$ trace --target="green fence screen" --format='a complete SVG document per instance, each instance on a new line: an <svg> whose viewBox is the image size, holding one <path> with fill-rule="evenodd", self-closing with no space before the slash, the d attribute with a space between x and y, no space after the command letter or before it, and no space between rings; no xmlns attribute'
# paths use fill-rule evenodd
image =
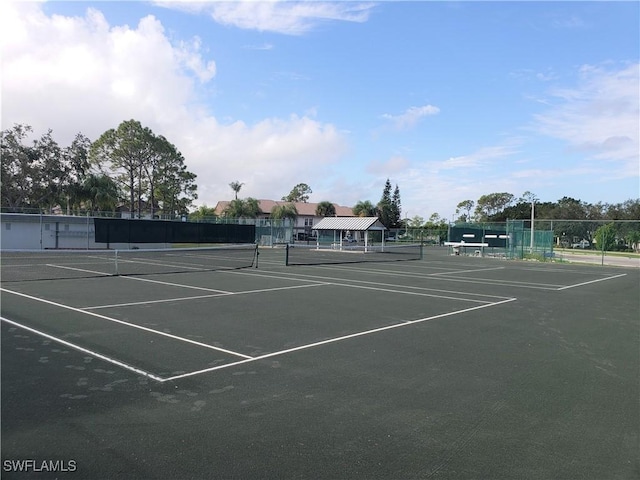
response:
<svg viewBox="0 0 640 480"><path fill-rule="evenodd" d="M525 228L525 221L521 220L512 220L507 222L506 227L506 232L507 236L506 257L510 259L515 259L534 258L540 260L552 259L553 255L553 250L554 234L552 230L533 230L533 240L530 226Z"/></svg>

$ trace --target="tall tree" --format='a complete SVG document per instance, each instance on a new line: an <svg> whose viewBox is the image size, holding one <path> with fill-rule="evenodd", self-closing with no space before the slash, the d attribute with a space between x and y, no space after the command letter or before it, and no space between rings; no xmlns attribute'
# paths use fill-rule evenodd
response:
<svg viewBox="0 0 640 480"><path fill-rule="evenodd" d="M315 212L317 216L327 217L336 215L336 210L334 204L328 201L322 201L318 203Z"/></svg>
<svg viewBox="0 0 640 480"><path fill-rule="evenodd" d="M576 199L566 196L557 201L555 208L551 211L551 218L563 220L581 220L586 219L586 209L584 203ZM586 222L554 222L554 230L559 233L562 238L567 238L571 243L576 239L578 240L585 239L591 240L591 231L590 224Z"/></svg>
<svg viewBox="0 0 640 480"><path fill-rule="evenodd" d="M33 205L44 206L50 210L51 208L62 204L63 183L65 179L66 172L61 160L61 149L52 136L52 131L50 130L34 142L34 150L35 156L32 160L34 168L34 172L38 173L37 177L33 178Z"/></svg>
<svg viewBox="0 0 640 480"><path fill-rule="evenodd" d="M155 136L150 129L145 128L145 132L149 143L147 153L147 157L142 163L143 173L146 179L147 191L145 195L148 199L148 205L151 217L154 217L157 202L156 198L156 194L163 170L166 164L175 160L178 154L177 149L163 136ZM138 197L142 197L143 193L141 191Z"/></svg>
<svg viewBox="0 0 640 480"><path fill-rule="evenodd" d="M471 212L475 206L475 202L472 200L465 200L457 204L456 209L456 214L459 215L458 220L465 222L471 222L472 220Z"/></svg>
<svg viewBox="0 0 640 480"><path fill-rule="evenodd" d="M197 197L195 181L196 176L187 170L181 152L163 136L157 136L148 128L142 126L140 122L133 120L121 122L117 129L111 129L104 133L91 145L90 156L91 162L104 172L110 174L118 182L129 197L129 206L131 213L137 212L138 217L142 215L143 203L147 202L152 216L157 203L166 214L185 214L193 200Z"/></svg>
<svg viewBox="0 0 640 480"><path fill-rule="evenodd" d="M161 210L165 215L174 216L187 214L193 200L197 199L197 186L195 182L196 176L195 174L187 170L182 154L176 150L172 160L163 163L159 171L159 178L155 192L155 197Z"/></svg>
<svg viewBox="0 0 640 480"><path fill-rule="evenodd" d="M238 198L238 194L244 184L238 181L234 181L229 184L230 188L234 191L236 201Z"/></svg>
<svg viewBox="0 0 640 480"><path fill-rule="evenodd" d="M529 191L525 191L522 196L518 201L519 202L529 203L529 204L538 202L539 200L535 194Z"/></svg>
<svg viewBox="0 0 640 480"><path fill-rule="evenodd" d="M31 126L16 124L13 128L3 131L0 140L0 152L2 160L0 164L0 186L2 206L11 210L15 210L31 206L32 200L32 179L39 175L35 170L32 164L35 154L32 147L25 145L24 141L32 130Z"/></svg>
<svg viewBox="0 0 640 480"><path fill-rule="evenodd" d="M141 216L141 200L140 196L143 178L142 174L143 164L147 157L150 139L148 133L142 126L140 122L132 120L122 122L116 129L111 129L103 133L91 146L90 156L92 163L105 172L111 174L129 196L129 208L132 215L135 211Z"/></svg>
<svg viewBox="0 0 640 480"><path fill-rule="evenodd" d="M388 228L392 228L394 221L394 216L393 205L391 195L391 184L388 178L385 183L385 184L381 198L377 205L378 216L381 222L384 226Z"/></svg>
<svg viewBox="0 0 640 480"><path fill-rule="evenodd" d="M391 228L397 228L402 227L403 223L401 217L401 206L400 191L398 186L396 184L393 194L391 202L391 207L392 221Z"/></svg>
<svg viewBox="0 0 640 480"><path fill-rule="evenodd" d="M507 207L512 202L514 197L512 194L504 192L505 193L494 193L486 195L482 195L477 201L475 212L481 221L485 221L492 215Z"/></svg>
<svg viewBox="0 0 640 480"><path fill-rule="evenodd" d="M565 196L558 201L552 218L565 219L586 219L586 212L585 205L580 200Z"/></svg>
<svg viewBox="0 0 640 480"><path fill-rule="evenodd" d="M71 213L71 209L77 209L81 208L84 197L83 185L89 174L90 166L88 158L91 142L88 138L80 133L78 133L70 146L62 150L62 164L65 175L61 185L63 200L66 200L67 214Z"/></svg>
<svg viewBox="0 0 640 480"><path fill-rule="evenodd" d="M50 209L55 206L69 204L71 197L79 191L79 185L86 171L86 156L82 150L88 141L79 135L70 147L62 149L53 138L51 129L30 145L25 144L25 140L32 131L32 127L25 125L15 125L13 128L2 132L0 144L2 160L1 177L2 204L5 208L16 209L28 208L41 209Z"/></svg>
<svg viewBox="0 0 640 480"><path fill-rule="evenodd" d="M282 198L283 201L290 202L301 202L306 203L308 200L312 191L308 184L303 183L299 183L294 187L288 195Z"/></svg>
<svg viewBox="0 0 640 480"><path fill-rule="evenodd" d="M188 171L185 164L184 158L175 146L162 136L153 136L152 149L150 153L150 160L146 169L149 186L149 202L152 215L157 205L164 215L172 217L186 214L193 200L197 198L195 179L196 175Z"/></svg>

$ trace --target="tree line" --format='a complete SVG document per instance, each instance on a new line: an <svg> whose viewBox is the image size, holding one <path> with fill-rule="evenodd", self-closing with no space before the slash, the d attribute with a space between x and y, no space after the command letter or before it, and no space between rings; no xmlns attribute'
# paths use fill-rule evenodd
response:
<svg viewBox="0 0 640 480"><path fill-rule="evenodd" d="M387 228L400 228L404 225L401 216L401 203L399 187L396 185L392 193L391 181L387 178L380 201L375 205L370 201L360 201L351 209L354 215L362 217L378 217ZM284 204L273 206L269 216L274 219L289 219L294 220L298 215L295 203L307 203L312 193L311 187L305 183L299 183L293 187L289 193L281 198ZM228 185L234 193L234 199L230 201L221 215L230 218L256 218L262 214L258 200L252 197L238 198L238 194L244 184L235 180ZM336 216L335 204L326 200L318 203L315 210L315 215L321 217ZM191 219L198 220L216 216L215 209L203 205L190 216Z"/></svg>
<svg viewBox="0 0 640 480"><path fill-rule="evenodd" d="M640 242L640 199L632 199L619 203L590 203L566 196L555 202L540 202L532 192L526 192L518 198L509 193L501 192L481 196L477 201L467 200L460 202L456 209L457 218L456 223L502 223L512 220L522 220L528 223L533 213L534 223L539 230L552 229L557 242L562 246L571 246L572 242L586 240L591 248L610 250L619 250L638 249Z"/></svg>
<svg viewBox="0 0 640 480"><path fill-rule="evenodd" d="M188 214L197 194L196 175L187 169L183 155L166 137L156 134L136 120L129 120L105 132L94 142L79 132L68 147L61 146L55 141L51 130L34 140L28 140L33 134L32 126L19 124L0 133L1 165L1 205L4 212L50 212L58 206L68 215L82 211L111 212L123 206L135 217L162 215L171 218ZM456 207L457 222L503 222L516 219L529 220L533 203L536 219L569 220L573 222L554 226L558 236L594 238L593 229L577 221L640 220L640 199L631 199L618 204L601 203L591 204L566 196L555 202L540 202L532 192L526 192L519 198L506 191L483 195L475 201L469 199L459 202ZM445 227L449 222L435 213L426 221L419 216L402 220L400 190L387 179L380 200L375 204L368 200L358 201L352 209L355 216L377 216L388 229L421 228L431 229ZM299 183L282 199L286 204L275 206L270 217L294 219L298 215L294 203L308 201L312 190L306 183ZM232 182L230 186L236 195L222 215L237 218L242 217L255 218L261 214L258 201L252 198L237 198L244 183ZM317 205L316 216L332 216L336 214L333 202L323 201ZM214 215L213 209L203 206L190 215L194 219ZM638 229L630 225L622 230Z"/></svg>
<svg viewBox="0 0 640 480"><path fill-rule="evenodd" d="M381 198L375 206L371 201L359 201L353 208L354 216L371 217L377 216L382 224L389 229L394 229L403 227L404 223L401 217L402 210L401 205L400 191L398 185L396 184L392 194L391 180L387 179L384 186Z"/></svg>
<svg viewBox="0 0 640 480"><path fill-rule="evenodd" d="M19 124L2 132L0 142L2 160L1 175L1 195L3 211L15 212L19 211L48 212L59 206L67 215L82 211L101 212L112 212L122 205L126 205L131 216L140 218L145 214L173 217L186 214L197 196L196 175L187 170L182 154L166 137L156 134L136 120L121 122L117 128L107 130L94 143L79 132L69 147L60 147L50 131L29 143L32 127Z"/></svg>
<svg viewBox="0 0 640 480"><path fill-rule="evenodd" d="M456 205L456 212L459 216L457 221L468 222L503 222L509 219L526 219L531 217L531 209L533 203L535 218L542 219L589 220L640 220L640 199L630 199L622 203L612 204L600 202L593 204L569 197L564 197L555 202L540 202L532 192L525 192L521 197L517 198L512 194L504 192L483 195L475 202L471 200L465 200Z"/></svg>

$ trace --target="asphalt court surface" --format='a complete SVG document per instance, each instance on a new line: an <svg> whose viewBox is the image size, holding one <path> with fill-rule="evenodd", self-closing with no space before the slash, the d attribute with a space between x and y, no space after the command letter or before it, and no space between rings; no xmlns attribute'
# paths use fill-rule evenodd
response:
<svg viewBox="0 0 640 480"><path fill-rule="evenodd" d="M185 375L202 374L236 364L286 353L293 349L317 348L326 343L349 340L357 336L380 333L385 329L451 316L516 300L516 295L523 290L561 290L612 279L626 274L544 265L508 265L493 261L478 263L465 258L452 265L451 259L429 262L368 263L309 267L310 273L303 273L299 266L269 273L263 267L279 263L278 252L263 252L262 269L184 274L13 282L2 291L3 318L100 355L117 364L123 364L161 381Z"/></svg>
<svg viewBox="0 0 640 480"><path fill-rule="evenodd" d="M72 280L14 283L3 291L3 316L47 334L67 339L70 334L74 343L165 379L168 372L175 375L250 359L291 349L365 333L374 330L487 306L505 301L507 297L398 285L368 280L355 281L337 277L315 280L289 272L278 275L267 275L258 270L245 270L204 275L200 274L133 277L91 278L82 281ZM334 301L346 296L349 301Z"/></svg>
<svg viewBox="0 0 640 480"><path fill-rule="evenodd" d="M637 269L514 262L480 258L449 257L440 250L426 250L424 261L285 267L281 250L261 250L259 268L233 271L3 283L2 287L3 365L3 416L5 448L2 459L24 457L26 448L45 459L54 454L40 441L18 432L23 409L49 411L39 398L53 395L51 405L84 412L80 420L49 412L39 429L51 435L66 433L64 426L89 423L95 401L132 415L150 402L158 416L155 435L173 436L180 427L162 423L161 417L209 423L213 431L201 430L202 442L216 454L216 476L223 478L514 478L599 478L598 473L615 470L617 479L638 470L637 458L626 458L638 445L637 416L625 395L638 393L636 365L631 364L639 314ZM592 438L624 425L624 436L612 461L602 461L590 443L571 461L592 459L575 469L537 444L548 434L540 430L528 452L520 449L527 438L514 424L534 415L536 426L544 422L549 409L566 409L584 416L601 409L603 403L624 413L608 412ZM80 452L81 440L71 440L65 454L79 460L90 478L161 478L170 470L175 478L212 478L196 453L182 453L183 459L162 456L177 448L172 440L141 443L140 447L124 442L140 458L154 459L156 465L127 470L121 457L107 467L98 457L102 440L90 441L95 453ZM547 407L532 406L524 413L513 412L505 425L495 418L514 396L499 400L505 389L522 392L521 407L539 386L564 391L564 384L602 374L617 386L603 388L596 407L577 385L573 410L555 393L539 393ZM262 433L257 433L243 421L234 426L219 418L221 408L234 419L246 408L248 399L220 403L205 416L205 395L231 394L240 378L262 409ZM290 458L277 445L293 450L291 429L308 429L314 449ZM305 391L307 400L321 395L326 401L314 411L296 405L280 405L277 399ZM252 459L224 457L217 442L226 439L228 448L253 444L256 452ZM465 447L496 435L501 438L482 459ZM577 438L586 427L576 420L560 420L552 416ZM550 386L545 374L556 364L564 383ZM528 458L519 469L502 459L501 449L520 459ZM431 407L429 430L417 432ZM319 413L332 420L310 426ZM220 439L209 436L224 427L230 429ZM193 400L186 412L176 410L187 399ZM519 436L518 446L503 441L511 435ZM618 388L622 393L610 402L606 397ZM17 397L34 399L16 407ZM583 377L564 369L573 364ZM119 377L105 385L104 376ZM363 438L377 438L375 447ZM521 364L532 373L523 377ZM603 463L601 471L588 462Z"/></svg>

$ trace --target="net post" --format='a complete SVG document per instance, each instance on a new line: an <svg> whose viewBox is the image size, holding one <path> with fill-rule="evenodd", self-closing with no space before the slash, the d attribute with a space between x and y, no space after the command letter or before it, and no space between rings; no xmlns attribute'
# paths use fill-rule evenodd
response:
<svg viewBox="0 0 640 480"><path fill-rule="evenodd" d="M114 252L114 275L117 276L119 275L118 262L118 251L117 248Z"/></svg>
<svg viewBox="0 0 640 480"><path fill-rule="evenodd" d="M285 247L285 266L289 266L289 243L287 243Z"/></svg>
<svg viewBox="0 0 640 480"><path fill-rule="evenodd" d="M256 242L255 249L255 254L254 252L255 258L255 268L257 269L259 265L259 254L260 254L259 250L259 246Z"/></svg>
<svg viewBox="0 0 640 480"><path fill-rule="evenodd" d="M422 260L423 260L424 256L424 243L422 240L419 245L419 259Z"/></svg>

